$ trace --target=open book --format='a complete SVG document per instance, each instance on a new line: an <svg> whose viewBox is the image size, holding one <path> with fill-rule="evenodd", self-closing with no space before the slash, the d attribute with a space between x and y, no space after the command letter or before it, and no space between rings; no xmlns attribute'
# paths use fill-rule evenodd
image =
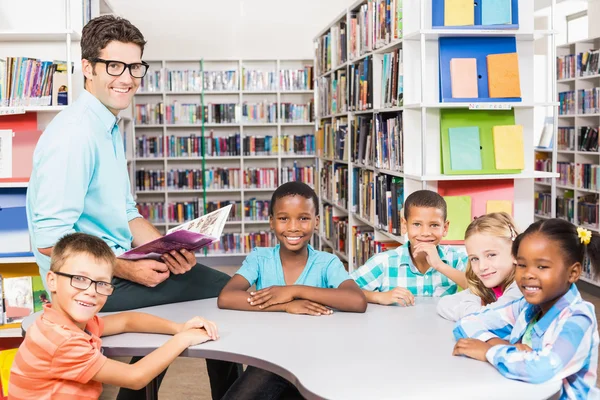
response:
<svg viewBox="0 0 600 400"><path fill-rule="evenodd" d="M159 238L130 250L119 256L119 258L130 260L149 259L159 260L162 255L173 250L178 250L185 249L193 252L218 240L221 235L225 224L230 212L232 205L228 205L215 211L183 224L169 230L165 236Z"/></svg>

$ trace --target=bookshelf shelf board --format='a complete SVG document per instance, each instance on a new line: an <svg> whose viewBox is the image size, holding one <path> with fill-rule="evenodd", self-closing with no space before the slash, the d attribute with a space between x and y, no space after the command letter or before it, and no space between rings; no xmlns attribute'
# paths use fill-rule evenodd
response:
<svg viewBox="0 0 600 400"><path fill-rule="evenodd" d="M324 235L320 235L321 238L324 243L333 250L334 254L339 257L342 261L348 262L348 258L347 255L337 249L330 240L326 239Z"/></svg>
<svg viewBox="0 0 600 400"><path fill-rule="evenodd" d="M367 165L353 161L352 160L352 165L354 168L358 168L372 171L376 171L376 168L372 166L368 165Z"/></svg>
<svg viewBox="0 0 600 400"><path fill-rule="evenodd" d="M275 191L276 187L271 187L269 188L244 188L243 190L246 192L271 192Z"/></svg>
<svg viewBox="0 0 600 400"><path fill-rule="evenodd" d="M400 171L395 171L386 169L374 168L374 170L380 174L384 174L399 177L404 177L404 174Z"/></svg>
<svg viewBox="0 0 600 400"><path fill-rule="evenodd" d="M345 207L344 207L330 200L323 197L320 198L325 202L329 204L340 211L346 213L347 215L348 211Z"/></svg>
<svg viewBox="0 0 600 400"><path fill-rule="evenodd" d="M281 94L314 94L314 90L311 90L307 89L305 90L282 90L278 92Z"/></svg>
<svg viewBox="0 0 600 400"><path fill-rule="evenodd" d="M375 54L380 54L390 52L398 48L402 47L403 43L403 39L396 39L387 44L373 50L372 53Z"/></svg>
<svg viewBox="0 0 600 400"><path fill-rule="evenodd" d="M360 223L368 226L373 228L374 229L378 230L378 228L372 223L365 218L364 218L356 213L352 213L353 217L354 218L360 222ZM361 224L356 224L359 225Z"/></svg>
<svg viewBox="0 0 600 400"><path fill-rule="evenodd" d="M164 125L162 124L136 124L135 129L144 129L159 128L163 128Z"/></svg>
<svg viewBox="0 0 600 400"><path fill-rule="evenodd" d="M240 124L245 127L268 127L272 126L275 127L279 124L275 123L263 122L255 122L257 123L250 122L247 122Z"/></svg>
<svg viewBox="0 0 600 400"><path fill-rule="evenodd" d="M333 159L333 162L336 163L340 164L344 164L348 165L350 161L346 160Z"/></svg>
<svg viewBox="0 0 600 400"><path fill-rule="evenodd" d="M247 225L260 225L269 224L269 221L267 220L244 220L244 224Z"/></svg>
<svg viewBox="0 0 600 400"><path fill-rule="evenodd" d="M3 42L66 42L67 38L67 34L71 34L71 40L76 41L80 39L81 35L74 31L60 30L58 31L0 31L0 41Z"/></svg>
<svg viewBox="0 0 600 400"><path fill-rule="evenodd" d="M577 118L596 117L600 117L600 113L593 113L589 114L568 114L558 115L558 118Z"/></svg>
<svg viewBox="0 0 600 400"><path fill-rule="evenodd" d="M243 157L246 160L253 160L268 159L277 160L279 157L276 155L248 155Z"/></svg>
<svg viewBox="0 0 600 400"><path fill-rule="evenodd" d="M217 160L240 160L241 158L241 156L205 156L205 160L212 160L210 161ZM194 159L201 161L202 159L202 157L201 158L200 156Z"/></svg>
<svg viewBox="0 0 600 400"><path fill-rule="evenodd" d="M226 221L225 224L228 225L241 225L242 223L242 221Z"/></svg>
<svg viewBox="0 0 600 400"><path fill-rule="evenodd" d="M557 83L566 83L575 82L576 78L567 78L563 79L557 80Z"/></svg>
<svg viewBox="0 0 600 400"><path fill-rule="evenodd" d="M418 103L408 104L403 106L404 109L435 108L433 109L456 108L470 108L476 110L478 109L483 110L495 110L493 109L503 110L515 108L553 107L560 104L557 102L532 103L528 102L478 102L445 102L423 103Z"/></svg>
<svg viewBox="0 0 600 400"><path fill-rule="evenodd" d="M0 328L0 338L16 338L21 337L23 336L23 332L21 328L17 328Z"/></svg>
<svg viewBox="0 0 600 400"><path fill-rule="evenodd" d="M576 79L579 80L589 80L600 79L600 74L596 74L594 75L590 75L577 77Z"/></svg>
<svg viewBox="0 0 600 400"><path fill-rule="evenodd" d="M29 182L1 182L0 180L0 189L7 188L27 188Z"/></svg>
<svg viewBox="0 0 600 400"><path fill-rule="evenodd" d="M4 115L8 115L23 114L29 112L49 112L56 113L64 110L67 106L16 106L14 107L0 107L0 116Z"/></svg>
<svg viewBox="0 0 600 400"><path fill-rule="evenodd" d="M206 191L208 193L241 193L242 191L242 189L241 188L221 189L217 189L207 188ZM195 192L202 192L202 189L200 189ZM173 191L173 193L177 193L177 191Z"/></svg>
<svg viewBox="0 0 600 400"><path fill-rule="evenodd" d="M136 190L135 194L165 194L165 190L164 189L162 190Z"/></svg>
<svg viewBox="0 0 600 400"><path fill-rule="evenodd" d="M389 232L385 230L381 229L378 228L378 232L392 240L397 242L401 244L404 244L404 238L401 236L396 235Z"/></svg>
<svg viewBox="0 0 600 400"><path fill-rule="evenodd" d="M367 110L361 110L351 111L351 113L356 115L367 114L372 114L374 111L374 109L369 109Z"/></svg>
<svg viewBox="0 0 600 400"><path fill-rule="evenodd" d="M569 190L575 190L575 187L570 185L566 185L558 183L556 184L556 188L560 189Z"/></svg>
<svg viewBox="0 0 600 400"><path fill-rule="evenodd" d="M241 253L243 252L237 253L217 253L209 252L208 254L200 253L196 253L196 256L199 257L209 258L214 257L244 257L248 255L248 253Z"/></svg>
<svg viewBox="0 0 600 400"><path fill-rule="evenodd" d="M136 157L134 158L136 162L149 162L164 161L165 159L165 157ZM171 158L166 158L169 159Z"/></svg>
<svg viewBox="0 0 600 400"><path fill-rule="evenodd" d="M534 184L544 186L550 187L552 186L551 183L543 182L541 182L535 181Z"/></svg>
<svg viewBox="0 0 600 400"><path fill-rule="evenodd" d="M496 174L474 175L427 175L423 176L408 174L404 174L404 177L410 179L420 181L444 181L467 180L488 180L511 179L523 179L546 178L560 177L558 173L538 171L526 172L518 174Z"/></svg>
<svg viewBox="0 0 600 400"><path fill-rule="evenodd" d="M281 155L281 158L286 159L316 159L316 155L302 155L284 154L286 155ZM252 157L247 157L250 158Z"/></svg>
<svg viewBox="0 0 600 400"><path fill-rule="evenodd" d="M313 122L284 122L279 124L282 126L313 126L316 124ZM247 126L246 124L245 126Z"/></svg>
<svg viewBox="0 0 600 400"><path fill-rule="evenodd" d="M28 256L24 257L0 257L0 264L13 264L32 263L36 263L35 257L31 256Z"/></svg>
<svg viewBox="0 0 600 400"><path fill-rule="evenodd" d="M526 32L518 30L484 29L421 29L404 35L404 40L419 41L422 34L425 40L431 41L436 40L442 37L515 37L517 41L531 41L554 34L554 31L550 30L539 30Z"/></svg>

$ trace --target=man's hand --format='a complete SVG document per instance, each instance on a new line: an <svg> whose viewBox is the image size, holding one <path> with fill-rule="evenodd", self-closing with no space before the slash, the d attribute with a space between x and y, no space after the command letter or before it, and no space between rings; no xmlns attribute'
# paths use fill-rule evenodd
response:
<svg viewBox="0 0 600 400"><path fill-rule="evenodd" d="M163 254L161 258L168 268L171 273L176 275L185 273L189 271L192 267L196 265L196 258L195 253L183 249L179 251L174 250L169 253Z"/></svg>
<svg viewBox="0 0 600 400"><path fill-rule="evenodd" d="M427 263L433 268L437 270L440 264L443 264L443 262L440 258L437 250L437 246L431 243L425 243L421 242L416 244L413 248L413 256L416 257L420 254L424 254L426 257Z"/></svg>
<svg viewBox="0 0 600 400"><path fill-rule="evenodd" d="M208 335L212 340L216 340L219 338L218 331L216 324L203 318L197 316L180 325L179 332L183 332L192 329L204 329Z"/></svg>
<svg viewBox="0 0 600 400"><path fill-rule="evenodd" d="M380 293L377 300L382 305L390 305L396 303L400 305L406 306L410 306L415 304L415 299L413 294L407 289L401 287L397 287L392 290L385 292Z"/></svg>
<svg viewBox="0 0 600 400"><path fill-rule="evenodd" d="M293 285L289 286L272 286L255 292L251 292L248 301L252 306L257 306L260 308L267 308L273 305L287 303L294 300L295 292Z"/></svg>
<svg viewBox="0 0 600 400"><path fill-rule="evenodd" d="M285 312L292 314L303 314L315 316L328 315L334 314L332 310L318 303L313 302L308 300L295 300L286 304Z"/></svg>
<svg viewBox="0 0 600 400"><path fill-rule="evenodd" d="M462 355L478 360L482 361L487 362L486 354L489 349L493 346L488 343L482 341L477 339L459 339L456 344L453 351L453 355L457 356Z"/></svg>
<svg viewBox="0 0 600 400"><path fill-rule="evenodd" d="M148 287L155 287L167 279L170 274L169 270L166 264L153 260L145 259L132 262L130 277L125 277L127 279Z"/></svg>

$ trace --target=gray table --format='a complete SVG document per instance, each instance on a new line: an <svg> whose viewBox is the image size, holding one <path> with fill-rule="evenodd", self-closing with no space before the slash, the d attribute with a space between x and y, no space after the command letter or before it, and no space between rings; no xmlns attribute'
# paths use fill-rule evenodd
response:
<svg viewBox="0 0 600 400"><path fill-rule="evenodd" d="M316 317L274 313L246 312L217 309L215 298L153 307L138 310L181 322L198 315L216 322L219 328L220 340L188 348L181 356L218 359L253 365L279 374L295 384L303 395L310 399L436 399L549 399L559 392L562 382L556 381L535 385L503 378L490 364L451 355L455 341L452 334L453 324L437 316L435 309L437 298L416 298L416 306L407 308L370 304L365 314L337 312L330 316ZM164 335L127 333L103 338L104 355L110 356L144 356L163 344L169 337ZM23 324L24 331L31 323L33 318L29 317Z"/></svg>

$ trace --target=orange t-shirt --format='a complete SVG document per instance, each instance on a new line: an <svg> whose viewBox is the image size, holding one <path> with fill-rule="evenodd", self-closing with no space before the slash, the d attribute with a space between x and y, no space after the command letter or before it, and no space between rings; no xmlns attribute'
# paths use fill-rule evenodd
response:
<svg viewBox="0 0 600 400"><path fill-rule="evenodd" d="M51 305L46 304L43 313L27 331L25 339L19 348L12 365L9 383L9 399L19 400L32 399L39 400L50 399L54 400L69 399L98 399L102 391L102 384L91 380L108 359L101 352L101 336L104 326L103 321L97 316L88 322L84 332L65 316L52 309Z"/></svg>

